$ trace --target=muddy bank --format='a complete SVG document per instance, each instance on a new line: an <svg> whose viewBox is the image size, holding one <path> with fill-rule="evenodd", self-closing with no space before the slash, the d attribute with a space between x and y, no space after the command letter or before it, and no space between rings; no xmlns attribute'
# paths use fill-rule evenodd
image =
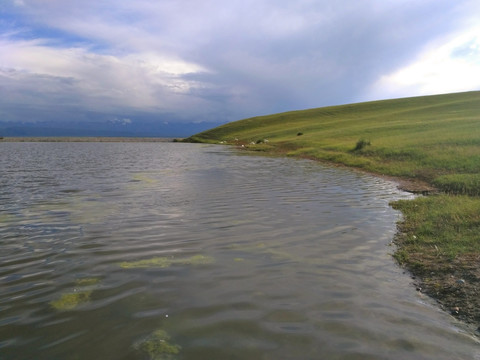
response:
<svg viewBox="0 0 480 360"><path fill-rule="evenodd" d="M471 255L457 256L454 260L442 259L433 248L431 254L410 254L410 264L421 264L421 266L409 265L401 265L409 271L412 276L416 290L428 296L433 299L439 304L440 308L466 324L474 331L475 335L480 336L480 257ZM394 242L400 250L408 238L412 236L406 228L400 222Z"/></svg>

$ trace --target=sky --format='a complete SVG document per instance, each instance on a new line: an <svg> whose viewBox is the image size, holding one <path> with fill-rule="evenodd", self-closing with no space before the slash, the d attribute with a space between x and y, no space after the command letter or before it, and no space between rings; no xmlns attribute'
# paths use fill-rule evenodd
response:
<svg viewBox="0 0 480 360"><path fill-rule="evenodd" d="M294 110L382 99L473 90L480 90L480 0L202 0L0 0L0 121L16 122L55 121L108 121L126 125L145 120L169 123L213 122L219 124L248 117Z"/></svg>

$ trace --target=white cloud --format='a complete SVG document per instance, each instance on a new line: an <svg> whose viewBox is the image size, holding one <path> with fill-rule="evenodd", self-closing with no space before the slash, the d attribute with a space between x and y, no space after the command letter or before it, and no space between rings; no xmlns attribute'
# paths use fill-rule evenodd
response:
<svg viewBox="0 0 480 360"><path fill-rule="evenodd" d="M104 105L130 106L143 109L153 108L174 111L176 106L175 95L188 93L193 89L203 85L185 78L186 75L207 72L203 67L174 57L168 57L153 53L138 53L120 56L97 54L81 47L63 48L49 46L47 42L42 40L18 41L13 41L3 38L0 42L0 68L15 70L12 74L22 73L22 79L29 76L45 76L51 79L70 79L71 86L75 88L78 96L82 96L89 106L99 105L101 100Z"/></svg>
<svg viewBox="0 0 480 360"><path fill-rule="evenodd" d="M383 76L371 87L369 98L386 98L456 92L480 89L480 27L473 27L444 39L438 40L427 46L414 62L389 74Z"/></svg>
<svg viewBox="0 0 480 360"><path fill-rule="evenodd" d="M128 118L124 118L120 119L118 118L115 118L109 122L113 124L127 125L132 124L132 120Z"/></svg>

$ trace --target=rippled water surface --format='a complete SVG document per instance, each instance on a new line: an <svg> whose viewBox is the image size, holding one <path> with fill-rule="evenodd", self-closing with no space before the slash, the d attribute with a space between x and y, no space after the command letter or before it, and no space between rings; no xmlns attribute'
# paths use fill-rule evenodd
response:
<svg viewBox="0 0 480 360"><path fill-rule="evenodd" d="M410 196L395 189L395 185L371 176L300 160L246 156L226 147L167 143L0 143L0 359L399 359L480 359L479 344L411 286L411 279L391 261L391 243L399 214L388 206L389 201Z"/></svg>

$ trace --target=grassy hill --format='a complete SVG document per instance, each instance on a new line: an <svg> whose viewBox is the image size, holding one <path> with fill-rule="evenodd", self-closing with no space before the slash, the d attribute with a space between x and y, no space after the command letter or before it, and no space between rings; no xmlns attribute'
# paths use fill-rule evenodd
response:
<svg viewBox="0 0 480 360"><path fill-rule="evenodd" d="M421 197L411 201L401 201L391 204L405 214L397 239L398 248L394 257L419 277L423 291L435 298L447 309L454 308L454 314L467 321L480 324L480 297L477 288L480 283L480 130L480 91L471 92L397 99L327 107L256 117L229 123L190 137L187 141L232 144L251 150L282 155L304 157L332 162L363 169L374 173L424 181L440 190L439 194Z"/></svg>
<svg viewBox="0 0 480 360"><path fill-rule="evenodd" d="M447 191L478 194L480 189L480 135L480 92L463 93L389 100L328 107L251 118L227 124L191 137L190 141L217 142L223 141L230 144L244 144L255 150L282 152L287 155L311 157L366 169L377 173L425 180Z"/></svg>

